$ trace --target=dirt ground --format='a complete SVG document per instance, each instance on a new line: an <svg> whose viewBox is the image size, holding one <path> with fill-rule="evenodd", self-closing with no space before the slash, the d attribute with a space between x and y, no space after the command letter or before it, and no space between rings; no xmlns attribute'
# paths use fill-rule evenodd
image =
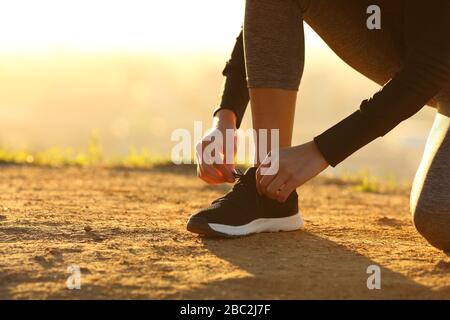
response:
<svg viewBox="0 0 450 320"><path fill-rule="evenodd" d="M184 228L189 215L225 191L227 186L210 187L197 180L191 170L178 169L126 170L2 166L0 179L0 299L7 299L96 299L113 298L274 299L332 298L343 299L415 298L450 299L450 258L427 244L414 230L408 210L408 191L372 194L355 191L353 187L338 180L320 178L299 189L301 206L307 229L297 232L255 235L250 237L230 240L205 239L189 233ZM367 290L367 270L371 264L381 267L381 290ZM69 265L79 265L81 272L81 289L69 290L66 285Z"/></svg>

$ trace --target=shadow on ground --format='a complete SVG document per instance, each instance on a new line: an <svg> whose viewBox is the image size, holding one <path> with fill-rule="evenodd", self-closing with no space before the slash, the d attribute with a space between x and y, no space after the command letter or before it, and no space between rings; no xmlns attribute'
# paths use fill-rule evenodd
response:
<svg viewBox="0 0 450 320"><path fill-rule="evenodd" d="M333 242L308 232L293 232L280 234L263 234L243 239L226 240L202 239L204 247L219 258L227 261L239 268L247 271L250 275L246 277L226 279L204 284L193 290L180 292L178 298L209 299L313 299L319 298L324 299L416 299L420 298L429 299L441 297L445 292L437 293L425 287L398 273L381 266L381 290L368 290L367 285L367 267L376 263L364 256L349 250ZM261 242L261 237L267 238Z"/></svg>

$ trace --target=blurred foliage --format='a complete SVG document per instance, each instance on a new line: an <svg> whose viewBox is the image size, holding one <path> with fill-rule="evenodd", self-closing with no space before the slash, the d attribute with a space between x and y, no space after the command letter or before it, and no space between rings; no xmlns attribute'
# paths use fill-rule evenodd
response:
<svg viewBox="0 0 450 320"><path fill-rule="evenodd" d="M399 181L395 175L391 173L384 176L382 175L376 175L372 174L370 170L366 168L359 171L355 173L351 173L347 171L340 174L339 179L348 184L353 186L353 189L360 192L372 193L376 193L391 192L395 190L402 190L407 189L408 191L411 187L411 182L407 180Z"/></svg>
<svg viewBox="0 0 450 320"><path fill-rule="evenodd" d="M106 163L110 166L114 167L135 168L148 168L156 166L160 166L169 165L173 162L167 157L156 156L150 152L150 150L146 148L142 148L141 150L137 150L134 146L130 146L128 154L124 157L114 157Z"/></svg>
<svg viewBox="0 0 450 320"><path fill-rule="evenodd" d="M141 169L149 169L155 167L168 167L174 165L169 157L159 156L152 153L149 149L145 148L138 149L131 145L127 154L123 156L114 156L107 159L104 155L97 134L94 130L87 144L86 150L76 150L72 148L67 148L53 147L43 151L33 152L26 150L16 150L4 147L0 147L0 164L30 165L55 167L64 166L76 166L80 167L99 166L118 168ZM355 190L360 192L373 193L391 192L395 190L409 190L411 187L411 182L407 180L400 182L393 173L385 176L373 175L368 168L355 173L347 171L340 172L336 178L342 183L349 185ZM244 171L252 165L248 164L238 164L236 168Z"/></svg>
<svg viewBox="0 0 450 320"><path fill-rule="evenodd" d="M154 156L147 148L139 151L135 148L131 146L128 155L120 157L114 157L111 159L106 159L103 154L98 138L97 133L93 130L86 150L75 150L72 148L65 148L53 147L43 151L33 152L26 150L16 150L4 147L0 149L0 164L8 164L48 166L54 167L72 165L81 167L94 166L105 166L135 168L149 168L158 165L165 165L170 163L170 159L161 157Z"/></svg>

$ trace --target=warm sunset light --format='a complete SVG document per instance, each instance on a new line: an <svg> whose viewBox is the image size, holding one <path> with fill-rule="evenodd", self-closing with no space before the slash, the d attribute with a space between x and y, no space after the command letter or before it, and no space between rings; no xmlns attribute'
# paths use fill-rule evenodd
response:
<svg viewBox="0 0 450 320"><path fill-rule="evenodd" d="M157 51L173 49L215 49L229 45L228 38L238 30L242 21L244 4L242 0L215 1L209 0L181 1L129 0L43 0L39 1L27 0L1 1L0 8L0 50L47 50L52 48L86 50L122 49L127 50L151 49ZM234 30L230 28L231 24L235 26Z"/></svg>
<svg viewBox="0 0 450 320"><path fill-rule="evenodd" d="M103 313L106 309L129 318L141 306L150 317L161 313L167 319L284 318L280 313L301 314L309 305L316 314L325 310L340 311L335 300L450 299L450 57L449 28L450 0L403 1L321 0L0 0L0 304L7 307L10 301L15 315L44 301L52 314L61 300L87 300L106 300L107 308L91 308ZM309 302L316 299L334 300L330 308ZM140 301L128 309L116 300ZM24 309L9 300L29 300ZM352 307L346 303L341 309L348 314Z"/></svg>
<svg viewBox="0 0 450 320"><path fill-rule="evenodd" d="M171 1L141 0L43 0L39 1L27 0L15 0L0 2L0 51L36 51L59 50L99 51L115 49L130 51L142 50L160 52L175 50L192 51L219 51L228 50L243 21L244 0L239 0L217 1L219 0ZM306 33L311 45L320 44L320 39L307 28Z"/></svg>

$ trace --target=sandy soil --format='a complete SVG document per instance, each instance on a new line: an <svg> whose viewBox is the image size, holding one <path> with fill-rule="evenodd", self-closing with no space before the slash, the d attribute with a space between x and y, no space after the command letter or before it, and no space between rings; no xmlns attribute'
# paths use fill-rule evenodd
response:
<svg viewBox="0 0 450 320"><path fill-rule="evenodd" d="M209 187L197 180L192 171L161 169L146 171L65 168L59 169L13 166L0 168L0 299L85 298L89 299L106 298L238 298L292 298L450 298L450 258L427 244L413 229L408 211L408 192L371 194L354 191L353 187L336 180L321 178L300 188L301 206L306 222L306 231L277 234L264 234L233 240L204 239L185 231L185 222L189 215L225 191L226 187ZM67 269L72 263L81 267L81 290L70 290L66 288ZM373 263L381 267L381 290L368 290L366 268Z"/></svg>

